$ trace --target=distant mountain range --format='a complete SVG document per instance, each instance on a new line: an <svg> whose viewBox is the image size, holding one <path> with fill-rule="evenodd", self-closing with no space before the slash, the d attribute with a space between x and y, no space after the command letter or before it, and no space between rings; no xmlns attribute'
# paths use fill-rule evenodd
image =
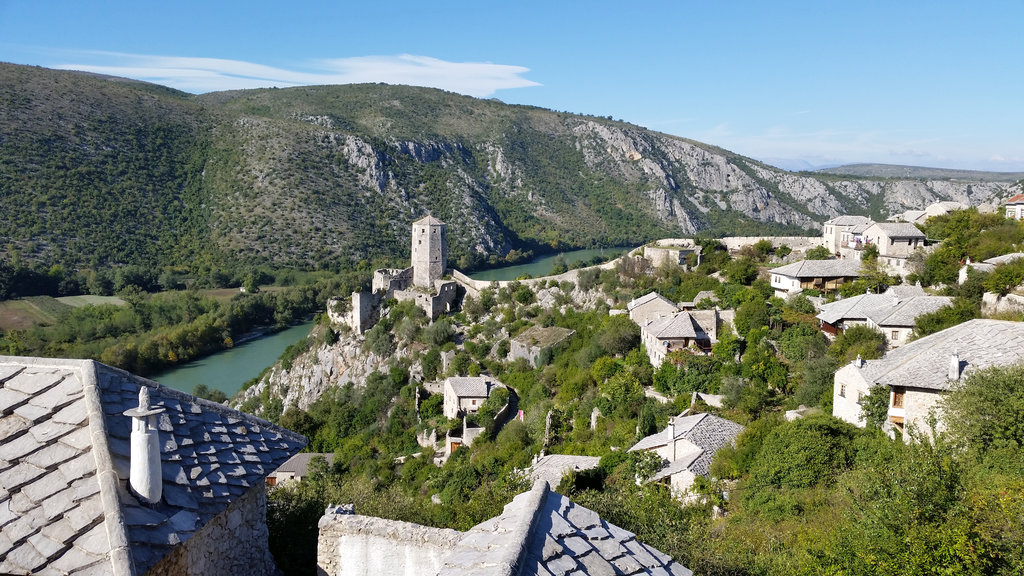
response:
<svg viewBox="0 0 1024 576"><path fill-rule="evenodd" d="M472 98L433 89L371 84L221 92L197 96L132 80L0 63L0 255L78 267L133 263L161 266L213 266L224 260L281 266L323 266L406 256L410 221L429 212L448 223L452 258L464 266L516 250L547 251L580 246L637 244L654 238L698 234L765 234L816 231L819 222L843 212L881 217L943 199L978 204L1004 198L1020 185L971 173L965 177L915 172L896 178L882 174L790 173L715 147L612 120Z"/></svg>

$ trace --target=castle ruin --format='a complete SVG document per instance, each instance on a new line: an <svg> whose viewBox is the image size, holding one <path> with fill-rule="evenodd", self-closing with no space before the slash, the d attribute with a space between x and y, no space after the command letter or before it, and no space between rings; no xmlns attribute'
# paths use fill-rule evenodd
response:
<svg viewBox="0 0 1024 576"><path fill-rule="evenodd" d="M428 215L412 223L411 256L411 267L403 269L379 269L374 272L371 293L352 293L352 310L349 317L349 324L356 333L363 333L373 326L380 304L389 297L402 301L414 301L433 322L442 314L450 312L457 298L457 282L443 279L446 272L447 248L446 225L435 217Z"/></svg>

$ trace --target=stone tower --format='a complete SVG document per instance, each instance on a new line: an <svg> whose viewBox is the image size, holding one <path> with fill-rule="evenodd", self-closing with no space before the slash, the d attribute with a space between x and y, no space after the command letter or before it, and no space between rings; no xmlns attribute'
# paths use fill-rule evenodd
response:
<svg viewBox="0 0 1024 576"><path fill-rule="evenodd" d="M433 288L435 280L441 279L445 275L447 254L446 235L446 224L429 215L413 223L412 228L411 259L413 270L413 284L420 287Z"/></svg>

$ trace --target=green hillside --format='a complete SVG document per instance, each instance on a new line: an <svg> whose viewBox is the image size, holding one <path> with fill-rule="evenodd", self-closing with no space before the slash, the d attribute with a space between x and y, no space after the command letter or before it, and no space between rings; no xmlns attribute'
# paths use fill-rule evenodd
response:
<svg viewBox="0 0 1024 576"><path fill-rule="evenodd" d="M67 269L109 269L131 264L157 270L172 267L191 276L236 266L331 268L405 258L410 221L429 212L448 223L451 262L463 268L498 262L508 255L576 247L638 244L659 236L799 233L838 213L904 209L933 198L980 202L1007 191L1000 185L896 191L865 180L794 175L720 149L616 121L477 99L433 89L373 84L234 91L194 96L143 82L0 63L0 255L9 263L29 263L42 270L57 263Z"/></svg>

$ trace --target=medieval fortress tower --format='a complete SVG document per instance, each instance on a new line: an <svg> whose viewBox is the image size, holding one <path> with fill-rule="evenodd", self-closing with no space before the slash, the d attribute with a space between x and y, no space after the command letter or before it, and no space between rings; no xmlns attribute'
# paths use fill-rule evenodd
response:
<svg viewBox="0 0 1024 576"><path fill-rule="evenodd" d="M446 272L447 251L446 232L446 224L429 215L412 223L411 263L413 271L413 285L417 287L432 289L435 281L440 280Z"/></svg>
<svg viewBox="0 0 1024 576"><path fill-rule="evenodd" d="M363 333L374 325L382 303L390 297L401 301L412 301L423 310L432 322L442 314L450 312L459 292L456 281L443 279L446 273L447 248L446 225L432 216L428 215L412 223L411 266L404 269L379 269L374 272L371 292L353 292L352 297L352 308L346 320L356 333Z"/></svg>

